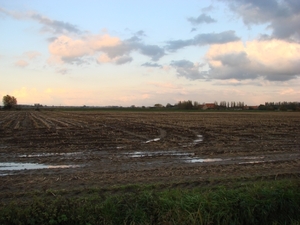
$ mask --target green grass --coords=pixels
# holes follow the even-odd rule
[[[158,188],[154,185],[145,187],[137,185],[122,186],[119,189],[115,187],[109,192],[102,193],[103,190],[94,188],[91,195],[82,194],[77,197],[67,197],[63,193],[53,191],[54,195],[42,196],[36,195],[33,199],[24,201],[15,200],[9,203],[0,205],[0,224],[190,224],[295,224],[300,224],[300,189],[299,178],[295,179],[285,179],[278,181],[258,181],[244,184],[240,183],[231,186],[197,187],[192,189],[176,188]]]

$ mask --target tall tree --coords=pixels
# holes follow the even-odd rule
[[[9,109],[10,109],[17,105],[17,100],[14,96],[6,95],[7,96],[3,96],[3,101],[2,99],[4,107],[4,108]]]

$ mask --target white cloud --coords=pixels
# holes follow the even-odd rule
[[[106,34],[102,35],[90,36],[84,38],[74,39],[68,36],[64,35],[59,37],[49,44],[49,51],[52,56],[51,62],[71,62],[78,61],[81,57],[98,54],[97,52],[102,50],[102,48],[115,46],[120,44],[120,39],[116,37],[112,37]]]
[[[239,80],[246,79],[254,79],[260,77],[262,77],[268,80],[279,80],[281,81],[293,79],[300,75],[300,44],[272,39],[274,40],[256,41],[248,41],[244,46],[242,42],[227,43],[227,44],[212,45],[206,54],[206,59],[210,66],[209,77],[215,79],[235,79]]]
[[[42,55],[40,54],[42,53],[40,53],[36,51],[30,51],[26,52],[22,55],[25,55],[23,56],[29,59],[30,60],[32,60],[37,58]]]
[[[17,60],[19,61],[15,62],[15,66],[17,66],[23,68],[28,66],[29,64],[27,61],[23,60]]]

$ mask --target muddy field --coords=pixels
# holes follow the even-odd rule
[[[16,197],[28,192],[54,190],[79,190],[83,188],[104,187],[127,184],[176,183],[189,183],[204,180],[220,180],[228,178],[268,177],[299,176],[300,172],[300,113],[286,112],[270,112],[266,113],[234,112],[227,113],[207,112],[184,113],[172,112],[104,112],[77,111],[79,112],[56,111],[0,111],[0,200],[4,201],[12,197]]]

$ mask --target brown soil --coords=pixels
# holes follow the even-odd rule
[[[78,112],[48,111],[18,111],[12,112],[0,111],[0,199],[3,201],[29,192],[53,190],[79,190],[83,188],[104,187],[127,184],[176,183],[186,183],[212,179],[219,180],[230,178],[272,177],[294,175],[299,177],[300,165],[300,113],[286,112],[265,112],[261,113],[239,112],[222,113],[212,112],[179,113],[173,112],[96,112],[82,111]],[[41,169],[3,170],[8,168],[3,163],[36,163],[50,166],[48,168]]]

